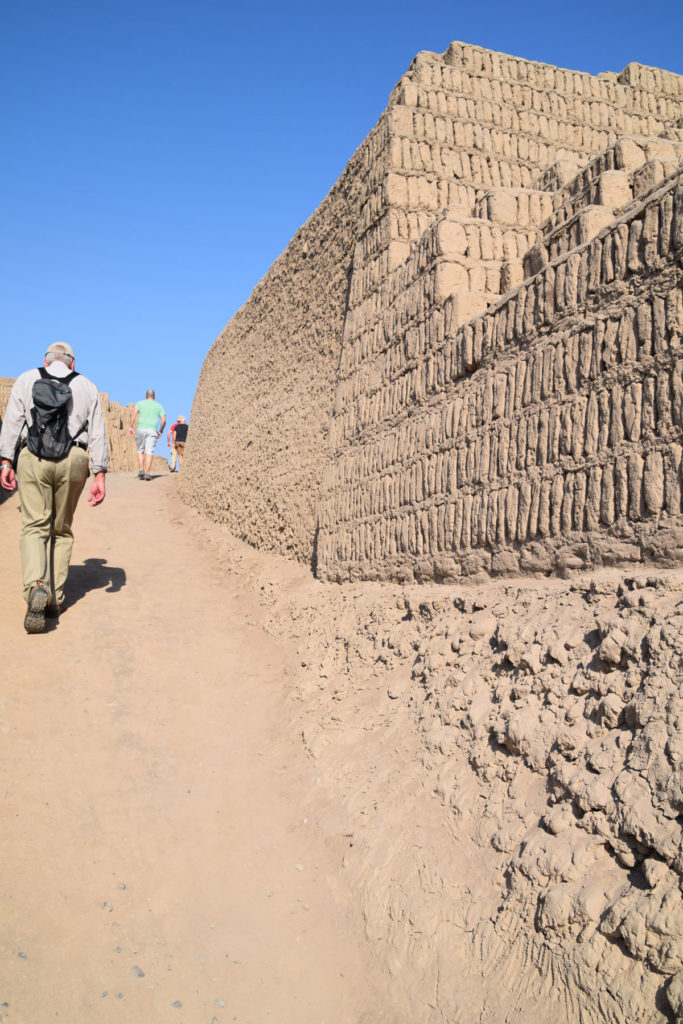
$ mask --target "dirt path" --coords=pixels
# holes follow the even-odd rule
[[[238,564],[223,581],[175,493],[175,477],[160,477],[147,484],[127,476],[111,476],[105,505],[93,511],[83,500],[77,513],[68,612],[44,634],[30,637],[23,632],[18,553],[19,515],[16,495],[0,505],[3,558],[0,574],[0,810],[0,1020],[9,1024],[45,1024],[49,1021],[137,1024],[214,1024],[276,1021],[285,1024],[355,1024],[390,1019],[387,993],[352,907],[340,905],[337,860],[307,808],[316,771],[287,722],[284,697],[294,667],[294,647],[276,642],[262,630],[262,609]]]

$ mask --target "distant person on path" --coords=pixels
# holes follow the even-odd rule
[[[173,424],[168,433],[168,443],[171,448],[171,472],[175,472],[176,460],[178,465],[178,472],[183,460],[185,446],[188,430],[188,426],[184,416],[178,416],[177,422]]]
[[[136,403],[130,422],[129,435],[135,433],[139,466],[138,478],[147,480],[151,479],[150,472],[152,457],[157,440],[163,433],[166,421],[165,410],[155,399],[155,390],[149,389],[146,393],[146,398]],[[137,419],[137,429],[134,428]]]
[[[64,607],[64,591],[73,545],[72,523],[77,504],[89,474],[88,447],[91,455],[94,478],[87,500],[92,507],[99,505],[105,498],[105,479],[109,458],[103,413],[96,384],[74,371],[75,359],[71,345],[57,341],[48,348],[41,368],[28,370],[16,379],[10,395],[0,436],[0,486],[11,492],[18,486],[21,509],[20,549],[24,595],[28,607],[23,625],[29,634],[44,631],[46,615],[55,618]],[[18,450],[16,476],[14,465]]]

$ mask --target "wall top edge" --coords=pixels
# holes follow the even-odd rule
[[[426,50],[418,52],[410,66],[410,70],[426,64],[443,64],[454,66],[467,64],[467,55],[477,54],[500,58],[537,69],[550,69],[582,76],[588,79],[596,78],[609,79],[625,84],[632,84],[632,80],[640,72],[654,72],[668,76],[683,83],[683,75],[664,68],[642,64],[636,61],[630,62],[620,71],[602,71],[595,74],[582,70],[553,65],[546,62],[537,61],[456,40],[442,53]]]

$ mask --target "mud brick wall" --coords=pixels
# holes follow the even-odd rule
[[[383,177],[387,134],[381,123],[362,145],[327,198],[297,234],[211,348],[202,369],[192,410],[192,444],[188,446],[179,485],[183,499],[251,544],[273,550],[308,563],[314,558],[314,538],[317,503],[327,442],[329,411],[334,387],[347,298],[349,273],[361,209],[369,193]]]
[[[14,382],[14,378],[6,378],[0,377],[0,417],[4,417],[4,413],[8,402],[12,386]]]
[[[645,198],[675,166],[680,154],[683,78],[639,65],[591,76],[453,42],[444,54],[420,53],[390,94],[388,106],[323,203],[297,234],[211,348],[201,374],[192,412],[193,434],[179,488],[184,499],[249,543],[319,566],[327,578],[400,575],[441,577],[499,565],[510,537],[471,541],[473,510],[494,520],[489,501],[506,483],[513,504],[517,478],[502,467],[506,439],[502,426],[481,420],[482,376],[473,377],[478,363],[470,360],[458,386],[459,411],[446,441],[425,417],[448,419],[444,402],[457,400],[439,359],[454,348],[462,326],[479,315],[478,333],[501,319],[501,298],[541,269],[548,258],[558,266],[638,197]],[[473,430],[465,462],[489,458],[476,445],[495,445],[495,461],[502,463],[497,484],[474,481],[445,457],[447,447],[464,451],[464,433]],[[524,340],[502,357],[518,366],[523,353],[548,342],[549,327],[524,314]],[[532,416],[513,409],[509,429],[540,430]],[[450,514],[467,519],[456,540]],[[379,450],[385,443],[396,448],[388,463]],[[631,156],[640,153],[636,183]],[[447,474],[435,485],[429,474]],[[542,564],[557,565],[554,553]],[[435,431],[442,449],[433,450]]]
[[[415,321],[374,354],[370,371],[363,352],[338,392],[333,434],[336,456],[328,467],[322,501],[319,553],[320,574],[330,579],[368,578],[450,579],[477,572],[559,571],[598,563],[681,556],[681,469],[683,414],[683,188],[678,175],[589,243],[554,262],[475,321],[451,331],[452,301],[426,319],[414,307]]]

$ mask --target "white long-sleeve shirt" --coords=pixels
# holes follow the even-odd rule
[[[70,383],[72,398],[69,403],[68,430],[76,441],[87,443],[91,456],[93,472],[107,472],[109,457],[104,418],[98,391],[94,383],[79,373]],[[32,391],[34,381],[40,377],[39,369],[31,369],[17,377],[11,391],[0,434],[0,458],[13,461],[18,439],[26,437],[33,407]],[[52,377],[64,378],[71,372],[65,364],[57,360],[48,367],[48,372]]]

